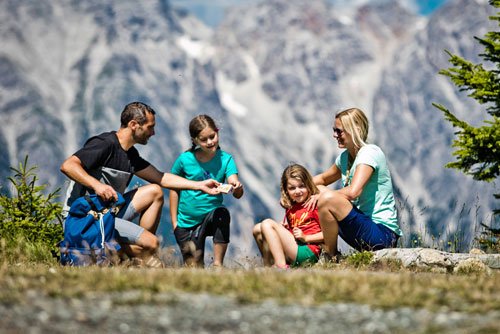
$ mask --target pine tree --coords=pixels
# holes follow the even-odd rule
[[[475,127],[462,120],[458,119],[451,111],[439,104],[432,104],[444,113],[445,118],[458,130],[452,145],[456,149],[452,154],[458,159],[445,165],[446,167],[460,170],[466,174],[472,175],[475,180],[491,182],[500,174],[500,51],[500,31],[490,31],[482,38],[474,37],[484,48],[484,52],[478,55],[487,62],[488,69],[482,64],[475,64],[447,51],[450,57],[449,61],[454,67],[441,70],[439,73],[450,78],[460,90],[469,92],[469,96],[473,98],[480,104],[486,106],[486,111],[491,117],[485,120],[482,126]],[[490,0],[489,2],[495,9],[500,8],[500,0]],[[490,16],[490,20],[498,22],[500,27],[500,11],[496,15]],[[500,198],[500,194],[495,194],[495,198]],[[499,209],[494,212],[499,213]]]

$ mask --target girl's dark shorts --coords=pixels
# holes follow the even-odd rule
[[[213,243],[229,243],[230,229],[230,215],[228,210],[224,207],[218,207],[206,215],[201,224],[188,228],[177,227],[174,231],[174,234],[184,260],[188,257],[194,256],[192,247],[189,247],[188,243],[195,246],[195,251],[202,256],[204,252],[205,244],[205,240],[207,236],[213,236]]]

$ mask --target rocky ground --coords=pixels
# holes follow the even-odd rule
[[[272,301],[254,304],[245,304],[228,297],[211,296],[204,294],[160,294],[147,301],[141,300],[141,293],[132,291],[119,294],[92,295],[77,299],[52,298],[30,290],[26,295],[24,301],[13,304],[4,303],[0,304],[0,332],[5,333],[210,333],[461,333],[500,333],[500,310],[482,314],[473,314],[443,311],[433,313],[425,310],[405,308],[389,309],[378,309],[363,305],[347,304],[325,304],[318,306],[288,305],[279,305]]]
[[[329,303],[316,306],[296,305],[281,305],[272,300],[261,303],[244,303],[233,298],[202,294],[174,293],[162,293],[146,296],[139,291],[103,294],[87,294],[78,298],[67,298],[51,297],[39,291],[28,290],[23,298],[13,301],[3,300],[0,304],[0,333],[211,333],[487,333],[500,333],[500,309],[481,314],[454,312],[444,309],[433,312],[427,310],[404,307],[385,309],[356,304]],[[453,272],[465,265],[479,272],[500,269],[500,255],[470,254],[452,254],[426,249],[376,251],[375,260],[396,259],[405,267],[420,267]]]

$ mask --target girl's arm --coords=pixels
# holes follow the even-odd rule
[[[244,193],[243,185],[239,182],[238,175],[236,174],[232,174],[234,175],[229,176],[227,180],[227,182],[233,186],[233,196],[238,199],[242,197]]]
[[[177,226],[177,214],[179,199],[179,191],[175,190],[170,190],[169,198],[171,222],[173,227],[174,231]]]
[[[293,231],[293,232],[295,239],[300,241],[304,243],[323,243],[324,239],[323,236],[323,232],[319,232],[314,234],[307,235],[303,233],[303,232],[300,228],[296,227],[295,227]]]

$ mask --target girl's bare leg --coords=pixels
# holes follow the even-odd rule
[[[259,223],[254,226],[253,230],[253,234],[258,247],[263,259],[263,262],[264,266],[272,266],[274,261],[273,260],[272,255],[269,249],[269,247],[266,241],[263,237],[261,229],[262,223]]]
[[[261,223],[261,229],[263,238],[266,242],[273,257],[275,265],[278,267],[283,267],[287,265],[287,260],[290,262],[294,261],[297,255],[298,246],[293,235],[284,227],[273,220],[267,219]]]

